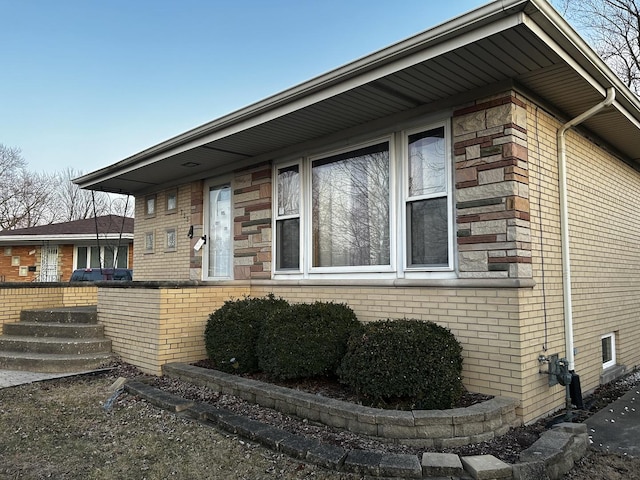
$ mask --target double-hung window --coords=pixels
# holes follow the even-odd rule
[[[276,269],[280,271],[300,271],[300,164],[295,164],[277,169],[276,188],[277,207],[276,216]]]
[[[407,250],[406,263],[407,269],[445,267],[449,266],[449,204],[448,199],[449,189],[447,144],[444,125],[437,128],[415,132],[406,136],[407,157],[406,162],[406,223],[407,227],[406,240]]]
[[[452,272],[452,244],[451,158],[448,126],[442,123],[423,129],[391,133],[387,136],[332,152],[305,157],[292,164],[277,165],[274,172],[275,274],[294,274],[311,277],[315,275],[350,274],[364,277],[387,278],[427,275],[437,272]]]

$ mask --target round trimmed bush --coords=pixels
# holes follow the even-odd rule
[[[266,319],[258,343],[258,356],[260,369],[278,379],[290,379],[329,375],[334,375],[346,351],[347,341],[351,334],[361,326],[354,313],[347,305],[328,302],[316,302],[312,304],[295,304]]]
[[[364,325],[361,332],[352,336],[348,343],[348,349],[338,371],[341,382],[349,386],[372,405],[382,405],[403,399],[410,399],[416,409],[441,409],[452,408],[459,399],[464,391],[461,379],[462,361],[462,347],[449,330],[432,322],[412,319],[389,319],[370,323]]]
[[[256,352],[256,346],[259,334],[265,319],[282,309],[286,309],[289,305],[285,299],[276,299],[272,293],[264,298],[247,298],[236,300],[226,301],[223,306],[210,315],[205,328],[205,345],[208,356],[220,370],[232,373],[249,373],[258,371],[258,362]]]

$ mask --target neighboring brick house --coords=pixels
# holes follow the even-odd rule
[[[133,262],[133,239],[134,219],[115,215],[108,215],[95,218],[31,227],[0,232],[0,282],[44,282],[69,281],[72,271],[77,268],[114,266],[114,260],[117,267],[132,268]]]
[[[201,126],[75,181],[82,187],[136,195],[135,259],[137,280],[173,280],[150,289],[99,288],[100,317],[121,356],[156,374],[162,362],[203,358],[202,331],[208,312],[232,296],[275,294],[293,301],[332,300],[349,303],[362,321],[405,316],[433,320],[451,329],[464,348],[464,384],[472,391],[518,398],[520,419],[530,421],[564,406],[565,388],[550,384],[545,360],[556,354],[580,375],[584,392],[640,363],[640,321],[640,250],[636,241],[640,236],[640,104],[634,95],[545,0],[499,0],[255,104]]]

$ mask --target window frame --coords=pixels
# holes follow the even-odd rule
[[[74,245],[73,265],[73,269],[92,268],[98,268],[96,267],[91,267],[92,254],[93,250],[98,248],[97,245],[87,244]],[[99,251],[99,263],[103,265],[104,268],[112,268],[104,266],[105,252],[105,248],[113,248],[115,260],[117,265],[117,259],[120,254],[120,249],[125,249],[126,253],[123,258],[125,259],[125,267],[119,266],[115,268],[129,268],[129,244],[125,244],[119,246],[101,245]],[[79,252],[80,247],[86,249],[86,266],[79,266],[78,259],[79,261]]]
[[[303,193],[305,180],[304,177],[303,159],[297,159],[293,161],[280,163],[274,166],[273,171],[273,196],[274,200],[272,237],[273,253],[273,271],[280,274],[289,276],[299,274],[303,271],[303,267],[305,263],[305,255],[303,241],[303,234],[304,230],[303,219],[306,204]],[[279,261],[277,244],[278,222],[293,219],[298,218],[299,225],[298,260],[299,258],[298,268],[278,268]],[[279,171],[289,168],[297,165],[299,174],[298,210],[298,214],[279,214],[279,194],[278,177]]]
[[[405,130],[401,132],[402,140],[402,200],[400,204],[402,221],[400,229],[403,233],[402,252],[402,269],[408,277],[417,272],[454,272],[454,251],[455,241],[454,230],[455,226],[453,198],[454,194],[453,183],[453,160],[450,122],[443,121],[428,124],[418,127]],[[424,265],[410,265],[409,258],[411,253],[410,240],[411,234],[409,230],[410,224],[408,217],[408,207],[410,203],[439,198],[447,197],[447,211],[448,215],[447,228],[447,253],[448,261],[447,265],[436,266]],[[445,154],[445,193],[435,193],[411,196],[409,189],[409,136],[434,129],[444,128]]]
[[[154,253],[155,249],[155,232],[151,230],[152,231],[146,231],[144,234],[144,246],[143,244],[144,252],[145,254],[149,254]],[[151,240],[151,244],[149,247],[148,242],[149,237]]]
[[[272,222],[272,235],[274,258],[272,273],[273,279],[337,279],[375,279],[382,280],[405,279],[456,279],[456,256],[454,184],[453,183],[454,157],[452,147],[451,119],[440,115],[429,121],[413,122],[403,128],[367,137],[361,137],[348,144],[344,142],[338,147],[310,151],[301,156],[291,157],[274,162],[273,177],[274,212]],[[384,142],[389,142],[389,241],[390,254],[389,265],[322,267],[312,267],[312,168],[315,161],[372,146]],[[409,265],[409,247],[407,243],[410,238],[407,219],[409,152],[408,137],[413,134],[444,127],[445,145],[445,191],[440,194],[426,195],[431,198],[447,197],[447,242],[448,264],[439,266],[419,265]],[[277,176],[279,170],[296,164],[300,167],[300,264],[298,270],[278,269],[276,256],[278,247],[277,221],[284,217],[278,215],[277,194]]]
[[[176,252],[177,250],[178,239],[177,238],[177,228],[173,227],[165,229],[165,252]],[[170,245],[170,238],[173,234],[173,245]]]
[[[614,366],[617,364],[616,353],[616,337],[615,332],[611,332],[601,336],[601,354],[604,358],[604,349],[602,348],[602,344],[605,339],[611,339],[610,345],[611,351],[611,359],[605,362],[603,357],[602,367],[604,371],[605,370]]]
[[[157,200],[157,195],[155,194],[145,196],[144,210],[145,218],[152,218],[156,216],[158,207]],[[149,207],[150,201],[153,206],[153,211],[150,211]]]
[[[167,191],[165,194],[165,214],[173,214],[177,212],[178,206],[178,193],[177,188]],[[172,197],[175,201],[173,208],[170,208],[169,202]]]
[[[389,147],[389,218],[388,222],[389,240],[389,265],[336,266],[330,266],[324,267],[312,265],[313,252],[312,245],[304,245],[306,254],[305,272],[310,275],[319,274],[356,274],[379,273],[394,273],[396,266],[396,259],[394,254],[396,237],[393,233],[393,226],[395,222],[395,212],[393,206],[393,200],[395,161],[395,140],[392,133],[365,141],[352,144],[345,147],[316,154],[305,159],[306,172],[305,181],[306,188],[303,192],[306,207],[303,213],[306,218],[305,223],[304,238],[311,239],[313,234],[312,210],[313,198],[312,174],[314,162],[347,153],[352,152],[383,143],[388,143]]]

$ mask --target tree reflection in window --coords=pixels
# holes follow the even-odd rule
[[[446,152],[445,132],[443,127],[412,134],[408,138],[409,165],[407,215],[408,237],[408,266],[447,266],[449,262],[448,243],[448,222]]]
[[[314,267],[390,265],[389,190],[389,142],[379,144],[336,155],[313,162],[312,173],[312,255]]]

